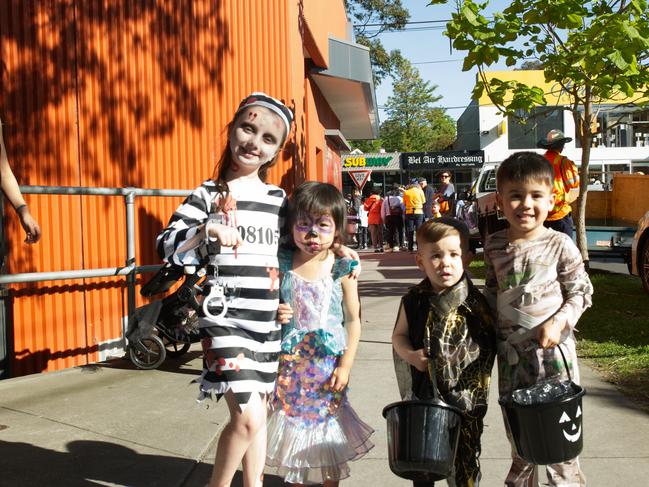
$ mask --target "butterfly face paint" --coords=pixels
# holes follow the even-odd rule
[[[329,215],[315,215],[303,214],[298,216],[293,227],[293,235],[294,241],[298,249],[311,255],[316,254],[322,251],[329,249],[333,243],[336,235],[336,229],[334,221]]]

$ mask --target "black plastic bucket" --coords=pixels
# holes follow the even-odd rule
[[[567,397],[546,403],[526,405],[518,404],[512,400],[513,393],[499,400],[499,404],[503,407],[518,455],[526,461],[539,465],[545,465],[559,463],[574,459],[581,453],[583,446],[582,398],[585,393],[584,389],[572,381],[564,353],[559,347],[570,382],[573,393]]]
[[[388,405],[383,409],[383,415],[387,421],[387,439],[390,470],[400,477],[416,481],[433,481],[445,479],[452,473],[459,438],[461,419],[459,410],[437,399],[429,400],[413,400],[396,402]]]

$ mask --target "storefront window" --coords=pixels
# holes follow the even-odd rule
[[[456,193],[465,192],[469,192],[471,188],[473,179],[472,173],[471,169],[460,169],[453,172],[453,179],[456,191]]]
[[[592,142],[592,147],[649,147],[649,111],[645,110],[641,111],[610,111],[601,110],[597,116],[596,126],[592,128],[597,131]],[[577,139],[576,147],[581,147],[581,143]]]

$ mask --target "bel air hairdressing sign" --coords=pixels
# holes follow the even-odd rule
[[[472,168],[481,168],[484,162],[484,151],[480,150],[472,151],[467,150],[463,151],[418,152],[407,152],[400,155],[402,168],[411,170],[422,169],[449,169]]]

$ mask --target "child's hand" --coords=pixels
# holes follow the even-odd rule
[[[336,392],[340,392],[344,390],[348,384],[350,371],[349,368],[343,367],[336,367],[333,372],[329,384],[331,389]]]
[[[236,248],[240,246],[243,242],[240,234],[237,228],[217,223],[208,224],[208,237],[217,238],[219,242],[222,246]]]
[[[421,349],[411,351],[408,358],[408,362],[418,370],[422,372],[426,372],[428,368],[428,358],[425,353],[423,348]]]
[[[357,262],[357,265],[354,266],[349,274],[351,279],[357,279],[360,275],[361,271],[360,258],[358,253],[352,249],[346,246],[335,243],[332,247],[332,249],[337,256],[344,258],[348,258]]]
[[[356,263],[357,261],[357,265],[353,266],[351,271],[349,275],[351,276],[349,277],[353,279],[357,279],[359,278],[361,273],[361,268],[360,259],[358,256],[355,260]]]
[[[280,303],[278,307],[276,321],[281,324],[287,324],[292,319],[293,315],[293,311],[291,306],[287,303]]]
[[[537,327],[536,338],[541,348],[546,349],[557,346],[560,342],[564,324],[551,318]]]

